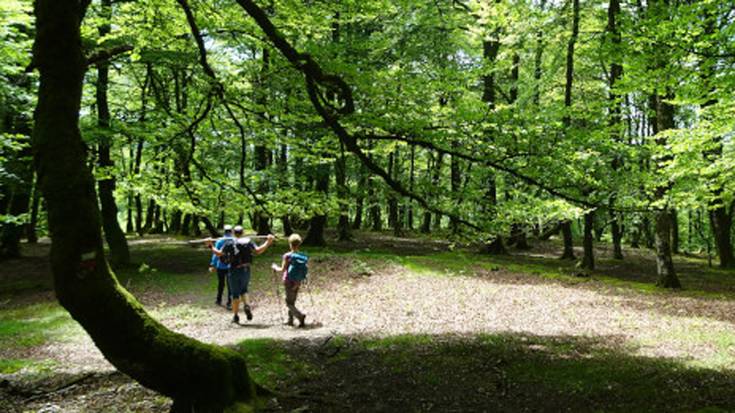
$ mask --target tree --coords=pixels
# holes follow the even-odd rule
[[[233,351],[205,344],[169,330],[149,316],[142,307],[118,282],[107,264],[103,251],[99,212],[92,176],[85,162],[87,156],[78,125],[78,120],[86,62],[81,49],[80,26],[89,3],[72,0],[38,0],[35,5],[36,31],[33,62],[40,72],[40,80],[33,135],[33,150],[40,187],[48,204],[48,217],[52,238],[51,261],[57,298],[61,304],[88,333],[105,356],[114,366],[146,386],[174,398],[173,411],[218,411],[230,406],[243,407],[253,402],[256,394],[243,357]]]
[[[108,102],[109,64],[108,60],[102,60],[97,65],[96,103],[100,136],[98,147],[98,164],[105,177],[98,182],[102,221],[105,237],[110,250],[110,260],[113,265],[127,265],[130,261],[130,255],[126,238],[117,218],[118,210],[114,199],[115,179],[112,171],[114,166],[110,153],[111,149],[110,114]],[[99,28],[100,37],[103,38],[110,33],[110,21],[112,17],[112,0],[102,0],[101,4],[104,22]]]

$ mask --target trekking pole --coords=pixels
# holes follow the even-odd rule
[[[276,304],[279,309],[279,315],[280,319],[279,322],[282,326],[285,322],[283,311],[280,301],[281,300],[280,291],[277,272],[275,269],[272,269],[275,291],[275,298]]]
[[[311,308],[315,315],[317,315],[316,306],[315,306],[313,297],[310,285],[311,285],[311,280],[307,280],[306,283],[306,290],[311,306]],[[314,317],[314,322],[318,321],[318,317]]]

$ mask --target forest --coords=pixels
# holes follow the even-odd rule
[[[732,411],[735,399],[726,389],[735,383],[735,227],[735,2],[728,0],[233,0],[0,0],[0,394],[2,411],[161,411],[184,412],[263,411]],[[220,240],[228,226],[241,226],[260,246],[262,236],[275,235],[248,265],[246,323],[229,324],[229,312],[211,303],[218,277],[207,272],[207,240]],[[304,329],[281,327],[286,315],[293,321],[287,276],[276,278],[282,254],[299,246],[312,257],[298,301],[308,315]],[[233,270],[226,270],[228,304]]]

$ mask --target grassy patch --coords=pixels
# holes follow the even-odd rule
[[[0,345],[9,348],[30,347],[40,345],[52,340],[57,341],[68,339],[82,332],[81,328],[76,324],[68,313],[62,307],[55,303],[44,303],[0,311]]]
[[[284,344],[272,339],[253,339],[242,341],[235,348],[246,357],[251,377],[257,382],[267,387],[276,388],[296,382],[312,374],[312,367],[302,360],[289,355]]]
[[[18,359],[0,359],[0,373],[5,374],[12,374],[23,370],[33,375],[44,374],[48,374],[52,373],[55,367],[58,366],[58,362],[51,360]]]

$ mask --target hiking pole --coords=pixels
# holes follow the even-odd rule
[[[282,325],[286,322],[285,321],[283,313],[283,310],[281,306],[280,299],[281,299],[279,286],[278,279],[278,272],[274,269],[272,269],[273,279],[274,281],[276,304],[279,309],[280,324]]]
[[[312,294],[310,284],[311,286],[311,280],[307,279],[305,285],[306,283],[306,292],[310,302],[312,311],[316,314],[316,307],[314,303],[313,295]],[[314,318],[314,322],[317,322],[318,320],[315,316]]]

